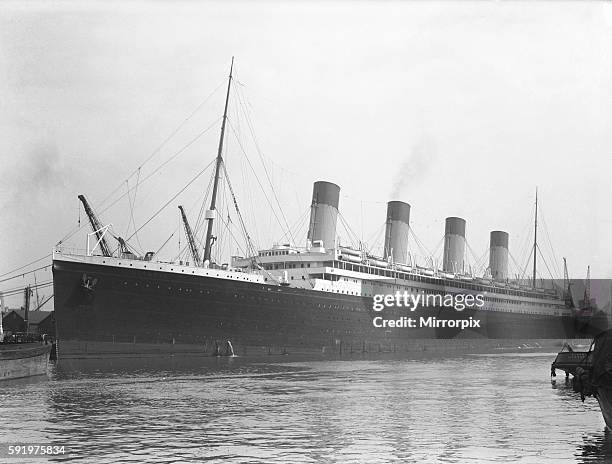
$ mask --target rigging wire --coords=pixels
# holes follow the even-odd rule
[[[175,230],[161,246],[154,254],[153,256],[154,256],[158,255],[165,246],[172,238],[176,233],[177,231]],[[179,228],[176,228],[180,230],[180,225]]]
[[[368,237],[367,238],[365,242],[361,242],[363,247],[364,246],[368,243],[372,242],[376,243],[381,232],[385,227],[386,225],[386,221],[384,221],[375,232]]]
[[[521,270],[521,266],[520,265],[511,253],[508,250],[508,254],[512,261],[515,267],[516,274],[514,275],[520,279],[522,278],[521,273],[520,275]]]
[[[480,271],[481,269],[484,274],[487,268],[483,269],[484,263],[486,257],[487,251],[485,251],[479,258],[476,253],[470,245],[466,238],[465,240],[466,246],[473,260],[473,265],[472,274],[477,274],[475,271],[476,269]]]
[[[421,241],[416,234],[414,234],[415,238],[420,241],[419,242],[422,248],[427,252],[427,256],[434,257],[443,244],[444,240],[444,236],[441,237],[437,243],[434,249],[433,253],[425,246],[424,242]]]
[[[310,210],[308,206],[304,211],[298,218],[292,226],[292,230],[295,230],[296,236],[299,229],[300,230],[307,217]],[[283,242],[283,241],[288,234],[286,231],[276,242],[279,243]]]
[[[340,217],[342,225],[343,225],[349,237],[349,241],[350,239],[354,248],[355,244],[360,242],[359,236],[351,229],[349,224],[348,222],[340,212],[338,212],[338,216]],[[352,238],[351,236],[352,233]]]
[[[186,144],[176,152],[170,158],[160,165],[140,182],[140,186],[148,180],[162,168],[181,154],[202,136],[216,125],[220,119],[219,117],[218,119],[198,134]],[[99,211],[103,213],[109,209],[131,192],[134,187],[133,187],[123,194],[110,204]],[[59,245],[77,233],[83,225],[71,231],[56,244]]]
[[[429,256],[433,257],[436,256],[436,257],[441,256],[442,258],[440,259],[443,259],[443,245],[445,237],[443,234],[435,246],[433,253],[432,252]],[[437,254],[441,251],[442,255]]]
[[[198,215],[194,229],[196,233],[200,231],[200,229],[204,223],[203,220],[204,213],[206,209],[206,203],[213,183],[214,177],[214,173],[209,179],[208,184],[201,202],[201,206]]]
[[[235,209],[244,233],[245,237],[247,241],[247,247],[250,247],[253,257],[257,255],[255,246],[253,244],[250,235],[249,235],[241,214],[238,205],[238,203],[229,179],[228,172],[227,174],[225,163],[222,163],[223,170],[225,174],[225,178],[233,200]]]
[[[553,274],[550,269],[547,262],[542,253],[539,246],[537,247],[537,251],[539,251],[543,262],[544,262],[545,266],[547,269],[551,278],[551,280],[554,280],[554,278]],[[542,277],[543,279],[543,276]]]
[[[268,197],[259,178],[256,173],[252,164],[241,142],[237,138],[238,145],[240,149],[244,155],[253,174],[269,206],[272,213],[281,227],[282,228],[284,227],[277,214],[274,206]],[[237,135],[233,126],[232,122],[228,119],[230,129],[236,138]],[[291,238],[295,243],[295,240],[292,236]],[[274,190],[272,189],[272,190],[274,194]],[[282,209],[281,212],[282,215]]]
[[[136,197],[139,183],[141,169],[139,167],[134,191],[134,195],[133,201],[130,194],[128,194],[128,199],[130,210],[130,218],[128,218],[128,222],[126,230],[125,235],[129,232],[130,224],[132,224],[134,229],[136,229],[136,225],[134,217],[134,209],[136,201]],[[136,239],[141,250],[143,249],[138,236],[136,233]],[[129,191],[129,180],[126,180],[126,185]]]
[[[126,241],[130,239],[139,231],[143,228],[162,211],[173,201],[182,193],[196,180],[211,166],[212,166],[215,160],[213,160],[205,167],[200,171],[182,188],[174,195],[155,213],[143,224],[129,237],[126,240]]]
[[[526,224],[520,236],[523,236],[523,241],[517,249],[519,250],[519,254],[517,255],[516,270],[521,279],[524,277],[527,268],[531,259],[531,255],[533,252],[533,234],[528,232],[530,225]]]
[[[29,274],[34,273],[39,270],[45,270],[52,265],[49,265],[51,264],[41,267],[19,274],[0,280],[0,283],[3,282],[15,279],[21,277],[25,277],[25,275]]]
[[[18,287],[9,289],[2,292],[4,297],[8,296],[12,296],[24,293],[24,287]],[[53,285],[53,280],[49,280],[47,281],[41,282],[34,285],[30,285],[30,289],[38,289],[47,288]]]
[[[168,135],[138,167],[130,174],[126,180],[130,179],[135,174],[159,152],[185,125],[212,97],[220,88],[224,85],[225,81],[221,81],[218,85],[186,118]],[[100,204],[100,206],[110,199],[122,186],[123,182],[120,183],[111,193],[104,198]]]
[[[428,257],[432,257],[435,255],[431,253],[431,252],[419,238],[412,227],[410,225],[409,230],[409,237],[412,236],[418,249],[423,255],[427,260]],[[437,250],[444,239],[443,236],[442,238],[436,247],[436,251]]]
[[[3,277],[9,275],[26,268],[33,264],[48,258],[52,256],[52,254],[50,253],[46,255],[27,264],[7,272],[3,274],[0,274],[0,277]],[[17,275],[20,276],[34,272],[32,271],[27,271],[27,272]],[[39,270],[43,268],[39,268],[35,270]],[[48,267],[50,265],[48,265],[44,267]]]
[[[512,263],[514,266],[513,272],[510,271],[510,268],[508,271],[509,275],[519,276],[523,267],[519,262],[523,262],[523,257],[527,252],[527,248],[529,237],[527,231],[530,225],[526,223],[520,233],[516,237],[523,237],[523,242],[517,242],[516,250],[518,250],[517,258],[512,257]],[[510,254],[510,250],[508,250],[508,254]]]
[[[240,252],[246,256],[248,255],[248,252],[247,252],[240,246],[238,241],[234,235],[229,227],[229,224],[226,224],[226,227],[238,247]],[[274,281],[277,281],[277,278],[274,276],[259,263],[257,263],[258,269],[262,271],[267,275]],[[221,222],[223,222],[223,218],[221,216],[220,218]],[[257,257],[254,256],[253,259],[257,260]]]
[[[254,168],[238,135],[238,131],[232,120],[228,118],[227,121],[238,146],[243,154],[269,206],[271,212],[282,229],[286,229],[292,242],[297,243],[289,225],[275,190],[260,149],[248,114],[241,100],[239,91],[234,91],[240,106],[242,108],[244,117],[250,132],[258,154],[262,163],[266,177],[270,186],[280,214],[283,219],[284,223],[280,220],[275,207],[269,198]],[[301,262],[303,257],[297,252],[297,257]],[[313,287],[312,279],[309,277],[308,282]]]
[[[380,239],[382,235],[384,235],[383,229],[384,230],[386,226],[386,221],[385,221],[378,230],[377,234],[372,242],[367,242],[372,244],[371,246],[367,247],[367,252],[374,252],[372,251],[381,247],[384,247],[384,243],[383,245],[381,245],[381,241]]]
[[[521,279],[522,280],[526,278],[527,274],[527,269],[529,266],[531,260],[532,254],[533,256],[534,250],[532,246],[531,251],[526,262],[520,277]]]
[[[482,271],[483,275],[486,272],[486,268],[483,269],[484,265],[484,261],[486,258],[487,251],[485,251],[479,258],[475,252],[466,239],[465,242],[468,250],[473,260],[473,264],[472,275],[478,275],[480,274],[475,270]]]
[[[228,232],[234,240],[236,245],[241,253],[245,256],[248,256],[248,251],[245,251],[241,246],[239,242],[236,237],[231,230],[229,222],[225,221],[222,215],[218,215],[221,222],[225,225]]]
[[[489,267],[489,263],[487,261],[487,256],[489,255],[490,251],[488,249],[484,251],[476,265],[477,269],[481,272],[483,276],[485,276]]]
[[[237,91],[239,105],[243,111],[245,118],[246,123],[253,140],[256,150],[260,158],[265,173],[275,199],[282,217],[285,223],[285,227],[289,230],[289,225],[282,208],[271,179],[267,169],[263,154],[261,150],[250,118],[248,112],[242,102],[240,95],[240,91]],[[294,243],[296,243],[295,237],[290,236]]]
[[[242,157],[239,157],[241,170],[240,171],[242,178],[243,194],[243,198],[247,198],[249,202],[250,207],[247,211],[247,214],[250,214],[250,218],[251,230],[254,230],[254,234],[256,238],[256,243],[263,243],[259,234],[257,215],[256,215],[253,195],[247,194],[251,192],[250,184],[248,181],[248,176],[246,176],[245,161]]]
[[[551,238],[549,233],[549,229],[546,221],[544,211],[540,201],[539,206],[541,223],[542,223],[545,234],[545,236],[553,258],[552,263],[553,269],[557,275],[562,275],[558,262],[555,258],[557,255],[553,246]]]

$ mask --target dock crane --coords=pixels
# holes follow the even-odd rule
[[[192,257],[196,266],[199,266],[201,263],[200,255],[198,249],[195,239],[185,213],[183,207],[179,205],[178,207],[181,213],[182,219],[184,226],[185,231],[189,245]]]
[[[93,211],[84,195],[78,195],[79,200],[82,202],[85,212],[87,215],[94,233],[95,233],[97,239],[101,249],[103,256],[110,257],[112,256],[112,252],[104,236],[104,228]]]

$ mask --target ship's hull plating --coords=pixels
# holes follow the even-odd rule
[[[437,339],[465,340],[484,339],[491,340],[563,339],[572,337],[572,321],[565,317],[483,310],[458,312],[453,309],[424,308],[412,312],[403,308],[376,312],[372,308],[372,298],[297,288],[174,273],[121,268],[69,261],[55,260],[53,264],[55,309],[59,356],[88,355],[119,353],[136,355],[164,352],[205,353],[226,352],[230,341],[236,354],[279,353],[405,352],[452,344]],[[463,329],[429,326],[418,327],[420,320],[435,316],[436,320],[478,319],[481,326]],[[374,328],[373,319],[378,316],[388,319],[399,319],[403,316],[414,318],[418,323],[416,328]],[[455,341],[456,346],[465,346],[466,342]]]

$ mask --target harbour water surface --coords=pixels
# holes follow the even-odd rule
[[[556,382],[551,382],[549,371],[554,354],[533,354],[464,356],[460,357],[412,360],[297,361],[283,358],[248,360],[237,358],[205,358],[133,366],[130,361],[53,368],[48,379],[43,378],[6,382],[0,385],[0,441],[5,449],[8,444],[29,443],[64,446],[67,455],[51,458],[36,458],[30,462],[59,461],[108,463],[125,462],[220,462],[251,463],[379,462],[601,462],[612,458],[612,438],[606,431],[596,401],[590,397],[583,404],[559,372]],[[9,459],[4,450],[0,461],[26,462],[30,459]]]

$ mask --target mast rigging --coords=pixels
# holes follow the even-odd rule
[[[206,218],[208,221],[205,243],[204,258],[204,263],[208,262],[210,265],[211,257],[211,249],[213,242],[213,238],[212,234],[213,230],[213,224],[216,212],[216,200],[220,175],[220,168],[223,161],[222,154],[225,130],[227,118],[227,113],[232,77],[234,57],[232,57],[224,110],[220,136],[216,161],[215,173],[212,196],[209,210],[206,213]]]
[[[536,186],[535,206],[534,227],[534,233],[533,256],[533,276],[532,278],[533,288],[536,288],[536,284],[537,254],[537,224],[538,202],[538,191]]]

